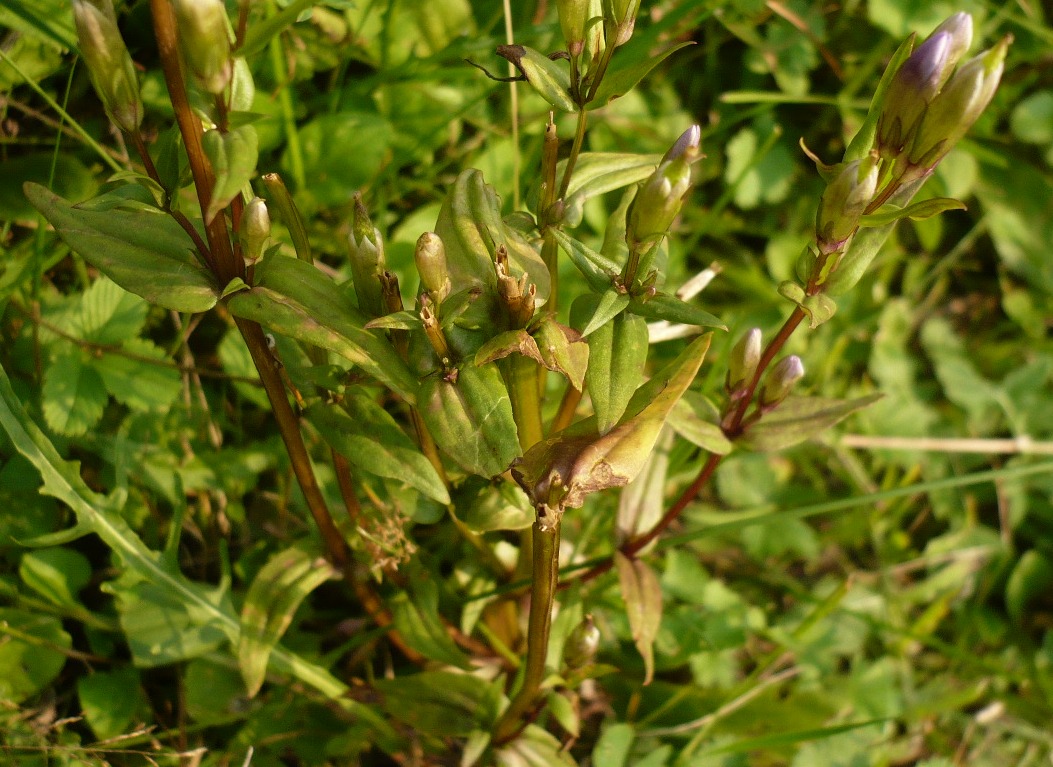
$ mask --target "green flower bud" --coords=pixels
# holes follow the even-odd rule
[[[742,391],[752,380],[756,372],[762,353],[762,334],[760,328],[752,328],[738,341],[731,351],[729,359],[729,368],[727,382],[727,389],[733,395]]]
[[[609,33],[607,43],[616,47],[623,45],[630,39],[633,33],[640,5],[640,0],[603,0],[604,14],[608,27],[614,34]]]
[[[354,211],[351,231],[348,238],[350,262],[354,286],[360,309],[370,317],[377,317],[384,314],[384,303],[379,275],[384,271],[386,262],[382,236],[369,217],[360,195],[356,193],[354,199]]]
[[[876,153],[862,159],[846,164],[838,175],[827,186],[821,198],[816,220],[816,237],[820,253],[827,254],[837,252],[843,248],[847,240],[857,228],[860,217],[877,192],[878,166]]]
[[[213,94],[222,93],[230,83],[233,73],[233,63],[228,32],[228,20],[222,0],[172,0],[177,21],[180,45],[187,67],[200,87]]]
[[[143,107],[140,97],[138,81],[132,60],[118,29],[116,17],[111,0],[73,0],[73,9],[80,51],[88,70],[91,81],[111,121],[126,133],[134,133],[140,126],[143,114]]]
[[[588,19],[588,12],[589,0],[557,0],[557,7],[561,28],[569,53],[573,57],[580,56],[584,47],[585,33],[585,25]]]
[[[968,14],[958,13],[946,20],[922,43],[900,67],[889,86],[877,130],[877,143],[882,156],[889,157],[896,155],[909,145],[917,131],[922,115],[950,77],[955,67],[970,45],[972,34],[972,19]]]
[[[628,215],[627,240],[633,239],[639,243],[664,235],[679,212],[684,198],[691,185],[690,165],[700,156],[700,126],[694,125],[683,134],[666,154],[656,170],[639,188]]]
[[[264,200],[259,197],[254,197],[244,208],[240,222],[240,230],[243,258],[249,263],[254,263],[262,257],[266,243],[270,235],[271,227],[271,222],[267,206]]]
[[[804,368],[801,359],[794,354],[779,361],[767,375],[760,396],[760,406],[765,409],[771,409],[783,401],[791,392],[796,382],[804,376]]]
[[[414,255],[415,262],[423,286],[429,293],[434,301],[438,303],[448,297],[452,289],[451,282],[448,274],[445,247],[441,238],[433,232],[426,232],[420,236],[417,242]]]
[[[1004,62],[1012,36],[1007,36],[991,49],[982,53],[965,63],[950,79],[925,112],[910,152],[910,161],[925,168],[932,168],[962,137],[989,104],[997,88],[1004,69]]]
[[[593,663],[600,643],[600,632],[591,614],[587,614],[568,636],[564,646],[563,657],[566,666],[572,670],[580,669]]]

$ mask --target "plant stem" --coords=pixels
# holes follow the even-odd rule
[[[533,551],[533,573],[530,610],[528,623],[527,654],[522,685],[494,728],[493,741],[496,746],[515,738],[527,724],[527,720],[536,704],[544,677],[551,625],[552,609],[558,577],[558,555],[562,512],[543,505],[537,508],[537,517],[532,529]]]
[[[576,130],[571,149],[560,185],[557,199],[563,198],[567,193],[574,169],[583,144],[587,123],[587,110],[583,107],[579,110],[576,126]]]
[[[513,412],[518,431],[520,446],[524,452],[543,438],[543,427],[541,419],[541,408],[538,381],[540,367],[533,359],[516,354],[507,358],[506,371]]]

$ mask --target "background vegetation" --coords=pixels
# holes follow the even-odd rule
[[[1053,460],[1053,401],[1053,17],[1038,2],[661,2],[646,3],[636,30],[642,45],[692,40],[635,90],[596,114],[587,139],[591,151],[662,153],[692,123],[702,124],[704,158],[670,244],[668,284],[678,285],[711,264],[719,272],[703,293],[705,307],[726,322],[699,377],[702,392],[721,390],[728,349],[750,326],[774,331],[792,307],[775,293],[810,237],[822,184],[797,141],[831,162],[859,126],[884,65],[907,33],[925,34],[954,10],[974,14],[978,50],[1010,31],[1015,37],[999,94],[966,140],[944,161],[923,194],[962,198],[969,209],[901,226],[865,278],[823,327],[794,337],[788,348],[806,361],[805,391],[833,397],[885,396],[820,438],[775,454],[735,452],[720,465],[714,481],[647,557],[660,581],[665,609],[654,646],[655,678],[648,686],[615,576],[604,575],[560,594],[553,650],[588,611],[601,630],[599,678],[552,697],[543,724],[580,764],[693,766],[1046,765],[1053,754]],[[434,667],[485,659],[479,677],[494,677],[517,658],[517,610],[503,611],[488,559],[515,562],[516,535],[479,530],[390,481],[367,479],[353,547],[385,576],[375,586],[417,658],[395,649],[362,600],[301,551],[284,569],[304,568],[291,593],[249,590],[268,561],[313,530],[247,352],[224,312],[179,316],[126,293],[69,251],[22,195],[23,181],[38,181],[75,202],[114,188],[113,176],[138,162],[109,125],[76,54],[72,18],[64,0],[13,0],[0,9],[0,153],[0,361],[17,396],[59,451],[43,478],[9,423],[0,439],[0,759],[11,764],[243,764],[265,765],[456,764],[500,695],[500,685],[476,685]],[[545,52],[562,46],[554,7],[518,2],[509,18],[498,0],[321,2],[252,55],[261,172],[280,171],[303,214],[317,259],[336,274],[349,275],[346,242],[358,191],[386,239],[389,268],[412,290],[414,249],[461,169],[478,167],[512,213],[533,193],[549,106],[523,86],[514,89],[483,77],[465,58],[504,73],[494,50],[507,36]],[[619,518],[656,516],[697,473],[702,458],[694,444],[668,439],[640,483],[566,516],[563,558],[566,573],[610,552]],[[275,677],[251,697],[215,616],[277,595],[289,600],[290,624],[271,660]],[[142,74],[146,129],[155,147],[171,141],[171,116],[144,1],[122,9],[121,29]],[[328,697],[284,673],[298,662],[329,670],[351,690]],[[96,509],[118,511],[111,537],[62,533]],[[554,764],[553,740],[540,736],[505,758],[508,764]],[[583,208],[583,230],[601,238],[613,200],[595,199]],[[289,375],[299,381],[310,362],[278,338]],[[335,475],[319,460],[323,491],[334,507],[342,506]],[[582,283],[567,263],[561,290],[572,297]],[[281,4],[260,2],[252,19],[275,18]],[[130,530],[147,548],[113,552]],[[78,461],[83,488],[57,457]],[[383,754],[386,738],[406,740],[395,756]],[[325,457],[322,438],[307,430],[313,452]],[[215,609],[185,610],[187,594]],[[521,521],[532,513],[496,499]]]

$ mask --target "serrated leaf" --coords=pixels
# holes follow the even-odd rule
[[[923,220],[951,210],[966,210],[965,204],[957,199],[939,197],[928,199],[902,207],[890,204],[884,206],[877,211],[861,218],[859,223],[861,227],[881,227],[906,218],[913,220]]]
[[[591,110],[604,106],[611,101],[624,95],[631,90],[658,65],[675,52],[694,43],[690,41],[673,44],[656,53],[653,49],[651,42],[642,38],[638,40],[634,39],[619,49],[597,90],[595,98],[586,107]]]
[[[355,467],[374,475],[398,480],[412,487],[441,504],[450,504],[450,498],[444,483],[430,462],[401,430],[393,417],[368,397],[351,391],[345,398],[343,412],[333,406],[322,404],[312,405],[305,413],[307,418],[319,431],[329,444]]]
[[[438,374],[428,377],[421,383],[418,409],[430,433],[442,450],[467,472],[489,478],[504,472],[521,453],[517,428],[507,390],[495,365],[489,364],[481,367],[465,365],[458,369],[456,381],[450,381]]]
[[[585,278],[590,287],[596,292],[601,293],[611,289],[620,269],[615,263],[602,254],[592,250],[582,243],[568,235],[558,228],[549,229],[553,237]]]
[[[297,609],[310,592],[327,580],[338,576],[336,569],[324,559],[316,545],[310,542],[302,542],[272,556],[255,577],[250,587],[240,614],[240,638],[238,646],[238,662],[249,697],[254,697],[262,686],[272,650],[288,628]]]
[[[243,125],[225,133],[215,130],[206,131],[202,137],[202,146],[211,163],[215,179],[205,222],[211,222],[219,211],[226,207],[242,190],[248,183],[255,171],[258,159],[258,138],[254,125]]]
[[[749,427],[743,435],[734,441],[736,446],[757,451],[777,451],[797,444],[818,434],[839,422],[854,412],[866,407],[882,398],[882,394],[874,394],[850,400],[831,399],[811,397],[790,396],[773,411],[764,415],[759,422]]]
[[[290,257],[273,257],[256,266],[256,284],[250,291],[241,291],[230,298],[227,305],[233,315],[259,322],[263,327],[302,342],[334,351],[360,367],[363,371],[385,384],[408,401],[415,402],[417,385],[402,360],[382,334],[365,329],[366,319],[352,304],[346,290],[340,287],[311,264]]]
[[[470,660],[457,646],[446,631],[438,612],[438,588],[432,580],[418,580],[413,586],[412,592],[402,591],[389,601],[394,624],[406,643],[426,657],[445,664],[465,669],[470,668]]]
[[[629,312],[650,320],[663,320],[669,322],[715,328],[723,330],[727,329],[719,318],[695,305],[668,294],[659,293],[647,299],[633,298],[628,308]]]
[[[103,380],[106,390],[121,403],[135,410],[165,410],[175,401],[182,389],[181,378],[178,370],[164,364],[170,362],[165,351],[146,339],[131,338],[122,345],[122,349],[135,357],[124,356],[116,353],[106,354],[94,360],[93,365]],[[148,360],[153,360],[160,364],[151,364]]]
[[[489,731],[496,716],[501,697],[500,691],[494,683],[473,675],[446,671],[425,671],[417,674],[402,675],[394,679],[376,679],[373,686],[382,695],[384,708],[397,718],[423,734],[445,737],[465,737],[478,730]]]
[[[165,308],[182,312],[204,312],[216,304],[219,290],[210,275],[194,257],[194,246],[188,235],[173,219],[159,211],[155,213],[116,210],[92,211],[79,209],[38,184],[26,184],[25,195],[55,228],[70,248],[126,290]]]
[[[660,584],[656,575],[642,560],[628,558],[616,551],[614,557],[619,579],[620,588],[634,642],[644,661],[645,667],[644,686],[653,680],[654,664],[653,644],[658,632],[662,614],[662,593]]]
[[[108,395],[102,378],[85,352],[78,348],[65,348],[58,351],[46,369],[41,394],[44,417],[50,427],[57,433],[70,436],[83,434],[95,425],[101,417],[108,399]]]

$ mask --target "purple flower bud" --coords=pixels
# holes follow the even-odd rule
[[[844,247],[846,241],[856,229],[860,218],[876,193],[878,177],[877,155],[871,154],[863,159],[848,163],[828,185],[822,196],[816,217],[816,237],[820,252],[824,254],[834,253]]]
[[[762,408],[771,408],[779,404],[789,395],[797,381],[804,376],[804,367],[800,358],[794,354],[779,361],[767,375],[760,396],[760,404]]]
[[[994,47],[969,60],[952,77],[931,104],[923,117],[909,156],[911,163],[930,170],[956,144],[978,118],[992,99],[1004,70],[1004,63],[1011,37],[1007,36]]]

